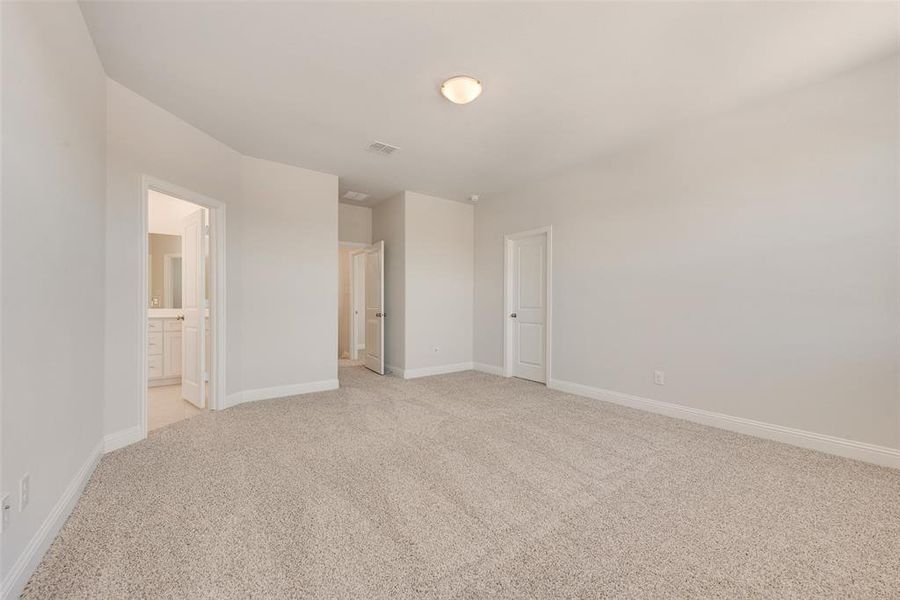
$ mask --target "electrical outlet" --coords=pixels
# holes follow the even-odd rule
[[[27,473],[21,477],[19,484],[19,510],[22,511],[27,507],[30,499],[30,475]]]
[[[655,384],[661,386],[665,384],[665,376],[664,371],[659,370],[655,370],[653,374],[653,379]]]
[[[2,530],[6,531],[9,526],[10,520],[11,507],[11,503],[10,494],[7,493],[2,495],[2,501],[0,501],[0,509],[2,509]]]

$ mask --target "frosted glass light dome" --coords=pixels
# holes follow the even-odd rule
[[[441,87],[441,94],[450,101],[457,104],[466,104],[476,99],[482,93],[482,85],[480,81],[472,77],[466,76],[457,76],[444,81]]]

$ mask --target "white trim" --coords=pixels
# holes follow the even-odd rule
[[[213,363],[209,386],[209,409],[222,409],[226,407],[226,330],[225,326],[226,314],[226,205],[219,201],[162,180],[142,174],[140,200],[142,220],[142,233],[140,241],[140,253],[145,259],[141,261],[141,292],[138,305],[141,347],[141,375],[139,405],[141,440],[147,436],[148,428],[148,298],[148,243],[148,193],[151,189],[192,203],[210,210],[210,233],[214,243],[210,248],[210,261],[214,268],[210,271],[210,284],[213,296],[209,309],[210,327],[210,344],[213,349]],[[119,432],[110,435],[118,436]]]
[[[473,363],[473,370],[499,376],[504,376],[504,371],[503,367],[481,363]]]
[[[853,459],[888,467],[900,468],[900,450],[798,429],[763,422],[670,403],[560,380],[550,380],[547,386],[553,389],[589,398],[600,400],[740,433]]]
[[[335,379],[324,380],[264,388],[252,389],[230,394],[226,398],[226,408],[248,402],[287,397],[309,393],[333,390],[339,388],[339,381]]]
[[[452,373],[464,371],[473,370],[473,362],[466,362],[464,363],[450,364],[428,367],[413,369],[400,369],[397,374],[406,379],[411,379],[436,375]]]
[[[552,226],[545,226],[530,230],[504,235],[503,309],[503,376],[512,378],[512,330],[508,316],[512,311],[510,304],[512,300],[512,294],[510,288],[512,284],[511,271],[512,251],[512,243],[517,240],[542,234],[546,236],[547,251],[546,262],[547,275],[546,288],[546,304],[545,379],[548,385],[551,380],[552,368],[552,273],[553,266],[552,255]]]
[[[83,490],[99,461],[103,447],[103,441],[97,443],[38,529],[12,567],[2,583],[2,596],[4,600],[18,598],[31,576],[74,508]]]
[[[104,436],[103,443],[103,452],[107,453],[140,441],[148,437],[142,430],[140,426],[137,425],[132,427],[115,432]]]

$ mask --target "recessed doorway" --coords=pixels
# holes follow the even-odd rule
[[[216,201],[161,181],[144,177],[144,229],[143,286],[141,319],[144,343],[142,371],[141,426],[144,434],[222,406],[224,369],[224,206]]]
[[[504,289],[504,374],[508,377],[516,377],[546,384],[550,379],[551,356],[552,280],[552,228],[546,227],[505,236]]]

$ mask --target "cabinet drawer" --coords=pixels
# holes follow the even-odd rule
[[[158,332],[163,331],[163,323],[161,319],[149,319],[148,330],[150,332]]]
[[[161,355],[163,351],[163,332],[148,333],[148,355]]]
[[[164,322],[164,331],[175,331],[180,332],[182,329],[182,321],[175,319],[166,319]]]
[[[163,358],[160,354],[156,356],[150,356],[148,359],[148,374],[149,378],[158,378],[163,376]]]

